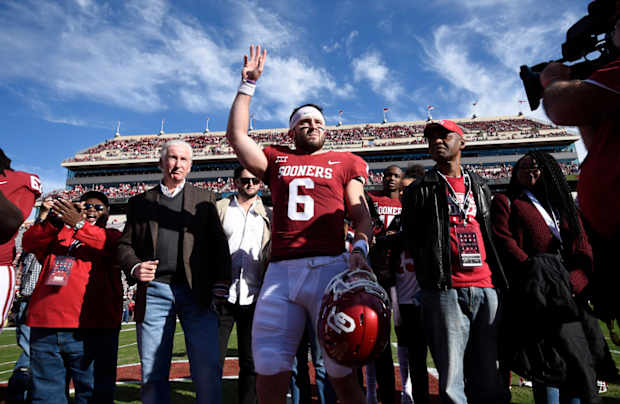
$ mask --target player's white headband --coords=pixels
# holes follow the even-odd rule
[[[322,113],[314,107],[310,106],[304,106],[295,112],[293,116],[290,118],[289,125],[290,129],[294,128],[298,122],[302,119],[309,118],[316,118],[320,119],[325,124],[325,120]]]

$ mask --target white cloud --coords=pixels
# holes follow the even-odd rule
[[[527,4],[519,2],[485,0],[461,2],[442,1],[443,6],[464,7],[464,24],[441,25],[435,28],[430,39],[418,38],[424,51],[427,70],[439,76],[449,83],[447,89],[432,92],[438,99],[433,102],[449,105],[450,110],[441,112],[453,115],[467,116],[474,112],[479,116],[504,115],[514,115],[520,108],[518,101],[526,98],[518,73],[520,64],[532,65],[560,56],[560,48],[567,28],[579,18],[574,10],[567,10],[560,14],[551,6],[524,0]],[[542,107],[533,113],[523,104],[522,109],[526,114],[545,119]],[[471,103],[478,99],[478,105],[474,108]]]
[[[354,80],[357,82],[368,80],[371,88],[376,93],[383,96],[388,102],[395,102],[403,90],[400,84],[394,78],[393,74],[386,65],[378,52],[369,52],[352,61]]]
[[[308,65],[296,58],[286,58],[274,57],[268,60],[269,66],[260,82],[261,99],[276,105],[276,117],[286,122],[291,111],[294,107],[306,102],[322,103],[322,96],[328,92],[343,95],[351,88],[346,86],[340,90],[336,83],[326,70]]]
[[[78,8],[31,0],[20,3],[10,3],[0,14],[0,19],[5,25],[0,32],[0,57],[7,62],[0,65],[0,79],[7,81],[17,78],[33,80],[55,91],[58,96],[65,99],[85,97],[90,100],[142,112],[153,112],[181,104],[190,111],[225,110],[230,106],[237,86],[242,57],[250,42],[263,44],[276,53],[296,38],[294,31],[276,15],[250,1],[236,0],[234,9],[239,14],[230,18],[238,24],[231,27],[232,44],[222,43],[222,32],[213,33],[190,16],[175,16],[167,1],[135,0],[125,3],[124,9],[112,11],[95,7],[89,0],[76,0]],[[299,59],[270,56],[264,79],[261,86],[279,108],[310,96],[316,97],[326,89],[335,90],[337,95],[345,95],[326,71]]]
[[[330,44],[321,46],[322,50],[326,53],[331,53],[340,49],[344,48],[348,55],[350,56],[350,50],[352,45],[354,41],[359,35],[359,31],[353,30],[348,34],[346,38],[335,41]]]

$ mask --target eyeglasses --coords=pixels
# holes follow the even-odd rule
[[[105,208],[105,206],[100,204],[96,204],[86,203],[84,205],[84,209],[87,210],[91,209],[89,208],[93,208],[96,210],[100,212],[104,210]]]
[[[251,185],[256,185],[260,184],[260,180],[257,178],[241,177],[243,178],[239,178],[239,181],[244,185],[248,185],[253,184]]]

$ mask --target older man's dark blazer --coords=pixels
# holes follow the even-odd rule
[[[183,207],[181,213],[165,211],[166,208],[159,205],[160,185],[129,199],[127,211],[127,222],[118,246],[118,259],[123,270],[131,280],[130,270],[138,263],[154,259],[157,249],[157,236],[159,226],[171,226],[178,227],[182,233],[182,256],[185,274],[195,301],[199,304],[206,306],[210,305],[213,285],[217,282],[229,285],[231,281],[231,262],[227,239],[221,225],[215,205],[216,194],[186,183],[183,189]],[[136,294],[135,318],[137,322],[143,321],[146,303],[146,289],[149,282],[139,282]]]

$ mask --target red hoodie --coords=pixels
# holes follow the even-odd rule
[[[24,250],[34,253],[43,265],[41,275],[29,303],[27,325],[32,327],[55,328],[115,328],[120,327],[122,308],[122,287],[120,270],[115,261],[116,246],[121,234],[118,230],[106,229],[87,223],[78,232],[66,226],[59,230],[48,222],[36,224],[24,233],[22,242]],[[76,258],[65,286],[54,286],[45,284],[54,265],[56,256],[68,256]],[[69,253],[69,246],[78,242]]]

